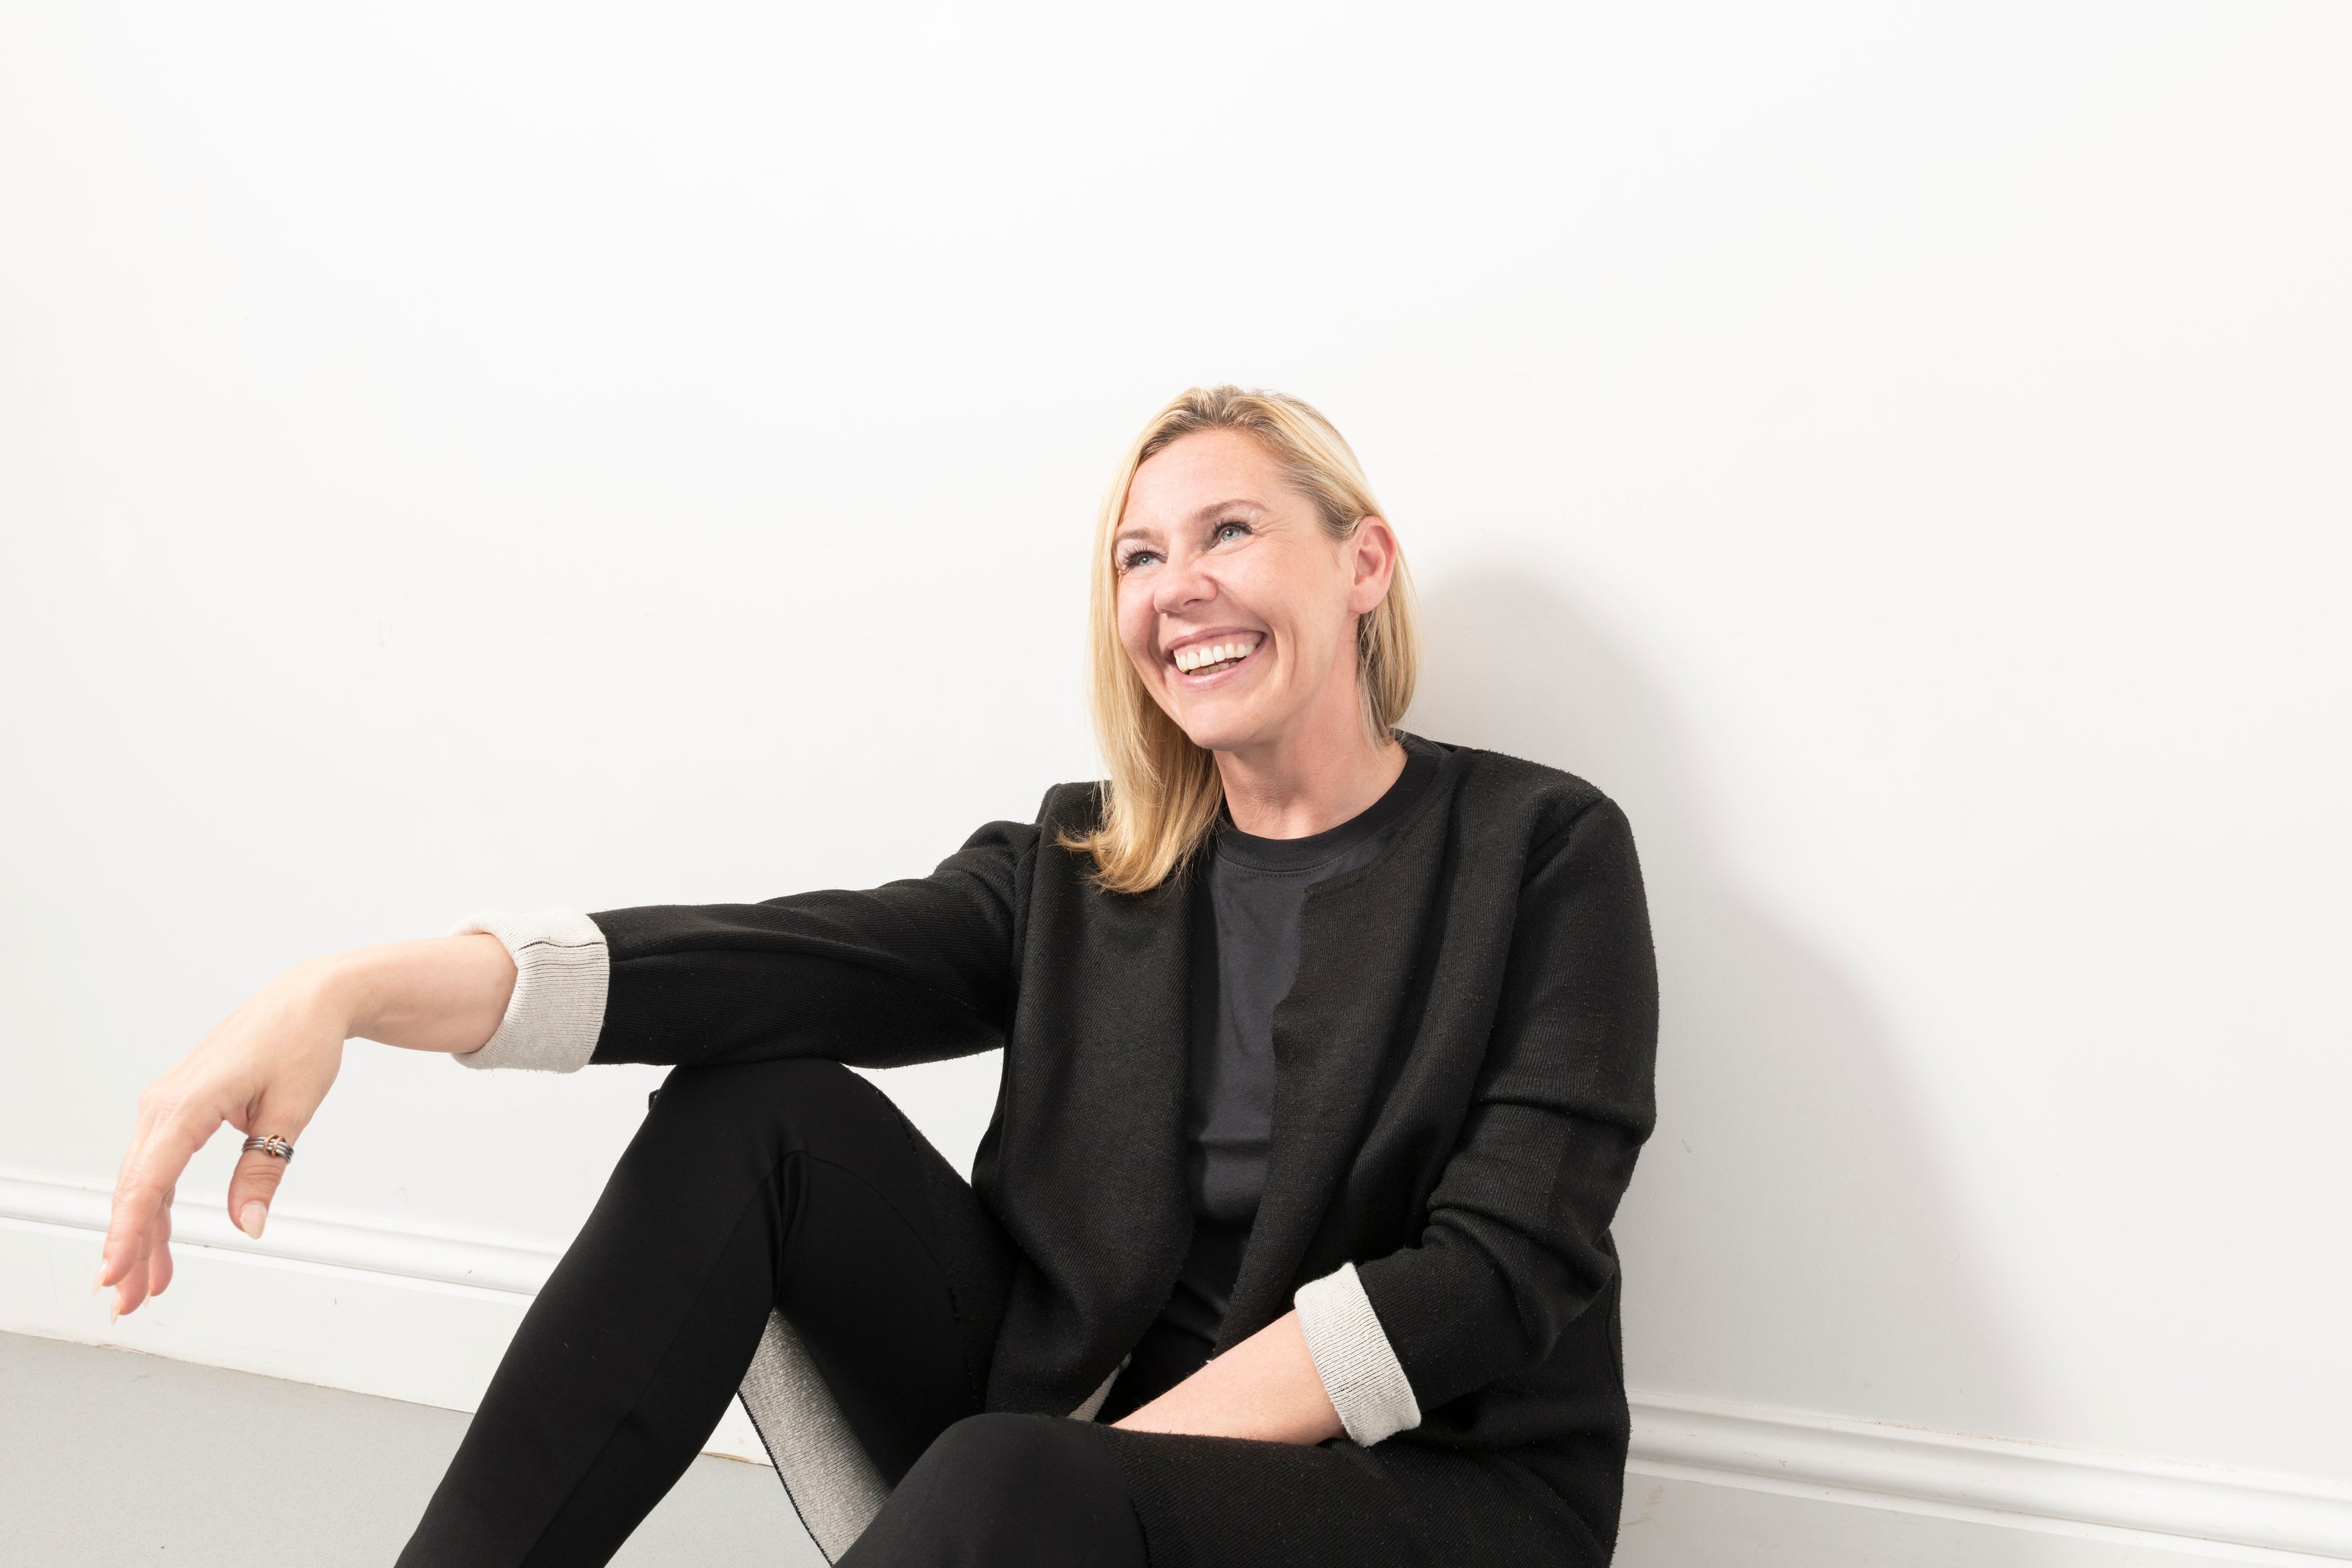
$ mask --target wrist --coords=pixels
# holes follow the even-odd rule
[[[371,950],[360,950],[307,960],[286,972],[275,984],[284,1005],[345,1041],[364,1034],[373,1014],[373,992],[366,962]]]

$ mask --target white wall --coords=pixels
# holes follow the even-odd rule
[[[1161,397],[1201,379],[1276,384],[1317,399],[1353,437],[1409,545],[1434,635],[1415,729],[1584,772],[1626,803],[1646,856],[1667,991],[1660,1125],[1625,1213],[1630,1377],[1646,1393],[2352,1480],[2347,920],[2352,451],[2352,12],[2315,5],[1416,8],[540,7],[8,6],[0,45],[0,1165],[41,1180],[108,1181],[139,1089],[268,973],[314,951],[443,929],[470,909],[742,899],[921,871],[988,816],[1026,816],[1049,782],[1094,773],[1077,676],[1087,517],[1117,449]],[[552,1249],[579,1223],[656,1074],[499,1078],[358,1047],[286,1187],[285,1212]],[[993,1089],[987,1061],[900,1079],[941,1146],[967,1156]],[[220,1190],[226,1136],[187,1185]]]

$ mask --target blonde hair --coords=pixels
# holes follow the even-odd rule
[[[1093,856],[1097,883],[1109,892],[1138,893],[1158,887],[1182,866],[1213,829],[1222,800],[1222,784],[1212,752],[1194,744],[1150,695],[1129,658],[1118,632],[1116,540],[1135,474],[1144,462],[1186,435],[1229,429],[1251,436],[1281,465],[1288,482],[1313,500],[1331,539],[1349,540],[1365,517],[1381,511],[1355,455],[1331,422],[1306,402],[1279,393],[1224,386],[1187,390],[1157,413],[1132,443],[1105,496],[1097,521],[1090,603],[1090,702],[1097,740],[1110,775],[1097,827],[1084,835],[1061,837],[1063,847]],[[1411,582],[1400,551],[1385,598],[1358,621],[1358,678],[1362,714],[1370,734],[1385,741],[1409,705],[1420,668],[1421,639]]]

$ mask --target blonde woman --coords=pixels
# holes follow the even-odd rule
[[[1623,815],[1591,785],[1550,768],[1399,732],[1419,653],[1399,541],[1339,432],[1297,399],[1220,386],[1178,397],[1137,438],[1107,499],[1095,547],[1093,702],[1110,780],[1048,790],[1034,824],[991,823],[925,879],[750,904],[477,918],[472,933],[315,960],[267,986],[147,1093],[118,1187],[101,1276],[126,1311],[168,1282],[168,1192],[189,1155],[226,1121],[254,1136],[230,1192],[231,1215],[254,1232],[351,1037],[454,1054],[466,1065],[565,1070],[614,1060],[673,1065],[641,1131],[522,1326],[400,1563],[407,1565],[602,1563],[680,1474],[739,1388],[819,1545],[845,1565],[1601,1564],[1612,1550],[1627,1439],[1612,1217],[1651,1122],[1655,978],[1634,847]],[[849,1066],[892,1066],[1003,1047],[1000,1098],[968,1184]]]

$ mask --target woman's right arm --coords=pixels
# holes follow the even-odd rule
[[[563,1068],[589,1061],[700,1065],[814,1056],[865,1068],[887,1068],[979,1052],[1001,1046],[1017,990],[1021,932],[1042,837],[1038,824],[987,823],[928,876],[861,890],[820,890],[751,904],[650,907],[599,911],[592,921],[609,957],[592,1028],[538,1028],[541,1008],[520,1003],[509,1033],[570,1049],[546,1049],[534,1061],[502,1046],[483,1058],[512,1056],[516,1065]]]
[[[289,971],[223,1021],[190,1055],[142,1094],[135,1132],[119,1174],[98,1287],[114,1287],[117,1312],[129,1311],[168,1284],[171,1191],[189,1159],[226,1121],[247,1133],[297,1139],[333,1083],[347,1037],[452,1054],[466,1066],[570,1071],[594,1061],[696,1065],[816,1055],[861,1066],[892,1066],[985,1050],[1000,1044],[1014,985],[1018,925],[1041,836],[1038,825],[988,823],[930,875],[867,890],[807,893],[751,905],[662,906],[583,914],[483,915],[467,922],[473,934],[382,946],[314,961]],[[232,1220],[257,1237],[285,1163],[258,1151],[240,1156],[226,1201]]]
[[[119,1171],[96,1289],[114,1288],[116,1314],[133,1310],[171,1280],[170,1210],[173,1188],[189,1160],[226,1122],[245,1133],[298,1140],[336,1078],[345,1040],[360,1037],[409,1048],[450,1053],[475,1051],[498,1031],[515,987],[517,968],[498,936],[474,934],[383,945],[308,962],[283,973],[225,1018],[184,1059],[142,1092],[133,1136]],[[226,1205],[233,1223],[257,1237],[285,1168],[284,1161],[255,1151],[240,1155],[231,1180]]]

